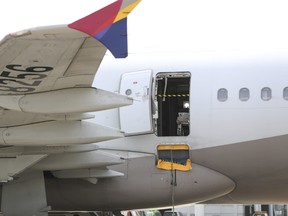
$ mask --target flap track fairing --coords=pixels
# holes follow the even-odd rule
[[[93,123],[84,121],[52,121],[50,122],[46,122],[15,127],[3,128],[0,129],[0,145],[27,146],[61,146],[77,144],[86,144],[99,142],[123,137],[123,133],[117,129],[107,127]]]
[[[0,95],[0,106],[6,109],[30,113],[47,114],[57,114],[78,113],[91,112],[121,107],[122,106],[131,105],[133,101],[129,97],[103,90],[94,88],[72,88],[68,89],[64,89],[47,92],[23,95]]]

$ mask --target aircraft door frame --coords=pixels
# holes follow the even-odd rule
[[[188,136],[190,132],[190,97],[191,73],[187,71],[177,72],[160,72],[156,74],[155,79],[155,84],[154,97],[153,101],[156,108],[155,113],[153,116],[153,120],[155,129],[155,134],[158,136]]]

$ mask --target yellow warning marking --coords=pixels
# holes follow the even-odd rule
[[[174,163],[162,160],[158,160],[157,167],[157,168],[166,170],[170,170],[174,169],[172,170],[186,171],[190,171],[192,168],[192,164],[190,159],[187,159],[186,161],[186,165],[178,164],[179,163]]]
[[[130,12],[139,4],[141,0],[138,0],[136,1],[123,9],[120,11],[119,12],[116,17],[114,21],[114,23],[127,17]]]
[[[169,158],[168,160],[162,159],[159,158],[157,161],[157,168],[167,170],[173,170],[188,171],[192,169],[192,164],[191,159],[187,158],[185,162],[185,164],[169,161]],[[168,144],[162,144],[157,146],[157,150],[158,152],[163,151],[171,151],[171,161],[173,152],[182,151],[189,151],[189,145],[185,144],[172,144],[174,145]],[[185,160],[185,158],[182,159]]]
[[[176,94],[178,95],[174,94],[159,94],[156,96],[161,97],[190,97],[190,94]]]
[[[177,144],[175,145],[159,145],[157,146],[157,150],[189,150],[189,146],[186,144]]]

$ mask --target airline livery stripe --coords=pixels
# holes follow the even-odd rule
[[[137,5],[141,0],[123,1],[125,0],[118,0],[113,3],[91,14],[68,25],[68,27],[72,28],[85,33],[93,37],[102,43],[106,48],[110,50],[114,57],[119,58],[123,58],[127,57],[128,53],[127,42],[127,16]]]

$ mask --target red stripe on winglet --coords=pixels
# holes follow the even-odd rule
[[[123,0],[119,0],[115,2],[91,14],[68,25],[69,27],[86,33],[90,35],[91,36],[93,36],[113,23],[120,9]]]

